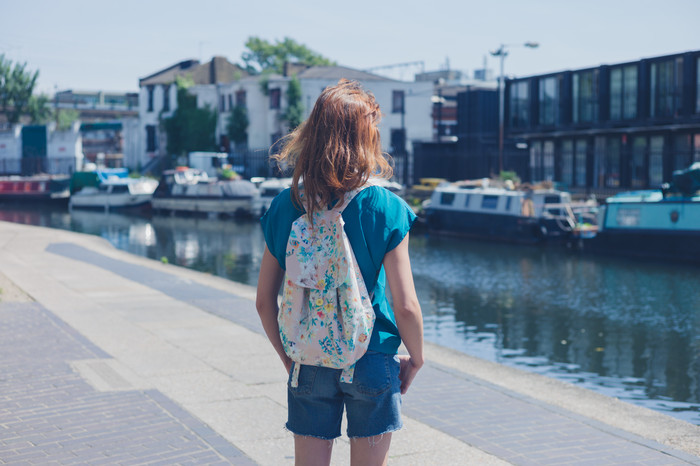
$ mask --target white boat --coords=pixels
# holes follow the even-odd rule
[[[430,232],[483,239],[521,243],[540,243],[556,241],[567,241],[577,234],[577,215],[574,210],[593,207],[584,204],[578,205],[572,203],[569,193],[551,189],[517,190],[507,188],[444,183],[434,190],[429,200],[424,203],[426,215],[426,226]]]
[[[255,204],[260,195],[258,190],[252,182],[240,179],[228,180],[218,180],[210,177],[202,170],[185,167],[180,167],[164,172],[152,200],[153,209],[159,212],[176,212],[192,214],[231,216],[251,215]]]
[[[156,180],[144,177],[135,178],[119,175],[111,175],[101,179],[96,186],[85,186],[70,196],[69,203],[69,209],[91,209],[108,211],[113,210],[120,210],[148,208],[158,184]]]
[[[259,182],[257,183],[260,194],[259,198],[255,202],[253,209],[253,213],[256,215],[263,215],[268,210],[273,199],[285,189],[291,187],[292,181],[292,178],[271,178],[260,180],[250,180]]]

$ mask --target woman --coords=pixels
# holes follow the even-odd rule
[[[400,413],[401,394],[405,394],[423,363],[423,340],[422,317],[413,282],[408,251],[408,232],[416,216],[403,200],[382,187],[370,185],[352,199],[342,214],[347,234],[373,303],[376,319],[368,351],[356,364],[353,383],[340,383],[340,369],[300,365],[299,386],[292,388],[288,383],[288,430],[295,434],[295,458],[298,465],[326,465],[330,463],[333,439],[339,437],[343,409],[345,405],[351,444],[351,464],[356,465],[386,465],[392,432],[402,428]],[[319,97],[308,119],[290,135],[288,142],[277,158],[280,166],[294,166],[292,187],[278,195],[261,221],[266,242],[258,283],[256,305],[265,331],[289,374],[293,363],[283,349],[278,326],[278,295],[284,275],[286,246],[292,223],[302,214],[327,208],[342,199],[344,194],[364,185],[371,175],[389,177],[392,171],[381,150],[379,130],[380,111],[375,99],[355,82],[342,80],[335,86],[326,88]],[[387,282],[393,299],[393,309],[388,303],[385,292]],[[409,355],[396,355],[401,341],[405,346]]]

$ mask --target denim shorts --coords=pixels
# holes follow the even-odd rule
[[[298,387],[292,388],[288,382],[288,421],[285,428],[296,435],[309,436],[324,439],[335,439],[341,435],[341,424],[344,406],[348,422],[347,433],[349,438],[370,437],[398,430],[403,426],[400,412],[401,402],[399,375],[399,361],[397,356],[372,351],[368,351],[356,364],[352,384],[340,382],[341,369],[301,365]]]

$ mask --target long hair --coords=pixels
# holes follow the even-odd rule
[[[387,178],[391,176],[392,170],[382,151],[378,126],[381,116],[380,109],[372,94],[362,89],[359,83],[342,79],[337,85],[327,87],[318,98],[308,119],[289,135],[281,152],[273,156],[280,165],[293,166],[292,199],[299,206],[303,206],[309,214],[325,208],[334,199],[342,199],[345,193],[361,186],[373,175]],[[303,197],[300,189],[300,182],[303,183]]]

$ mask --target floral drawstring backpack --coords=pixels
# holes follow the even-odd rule
[[[291,382],[292,387],[298,386],[300,364],[342,369],[341,382],[352,383],[356,361],[364,355],[368,347],[375,319],[372,303],[353,251],[344,229],[342,213],[352,199],[368,184],[346,194],[342,202],[330,209],[315,212],[311,218],[306,213],[293,222],[286,249],[286,272],[284,280],[283,295],[278,316],[280,335],[286,354],[295,362]]]

